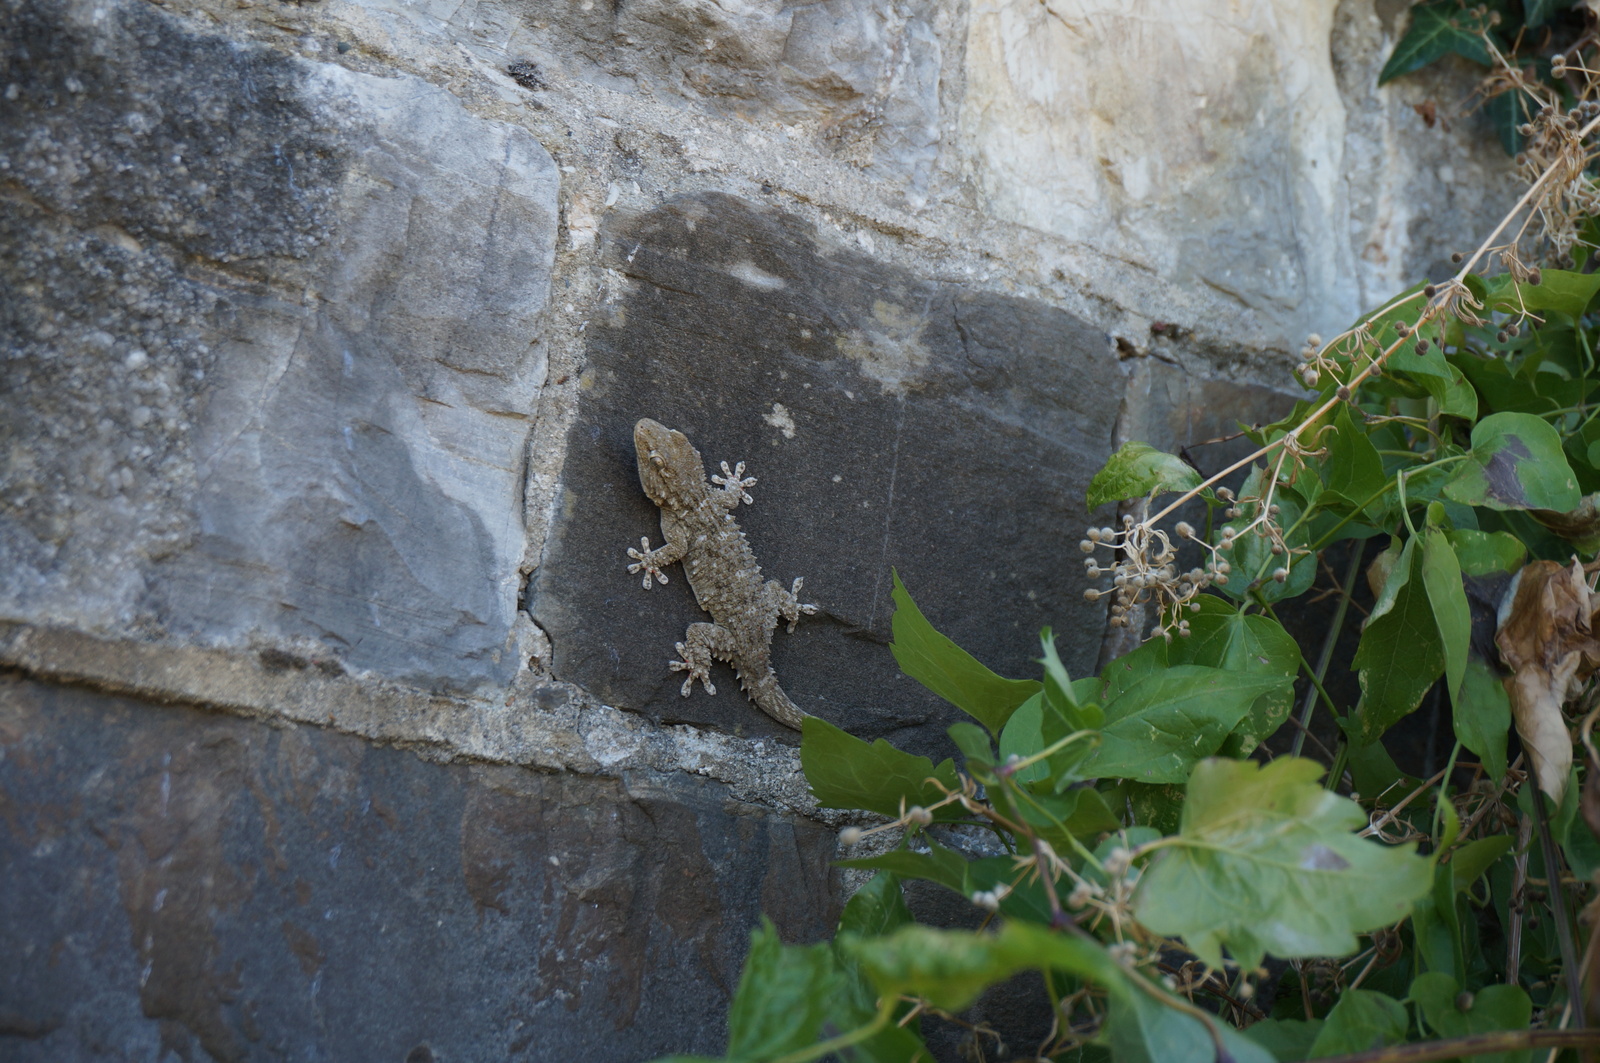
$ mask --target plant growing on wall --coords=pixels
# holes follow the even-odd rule
[[[936,631],[896,576],[893,654],[903,670],[971,717],[949,729],[961,766],[857,739],[814,717],[803,724],[802,767],[821,806],[878,813],[881,825],[844,831],[847,847],[883,831],[895,847],[843,863],[874,875],[847,903],[835,939],[808,947],[782,946],[770,925],[758,930],[730,1014],[729,1061],[906,1060],[928,1057],[918,1029],[924,1015],[955,1016],[988,988],[1027,970],[1040,972],[1053,1023],[1038,1045],[1009,1046],[1011,1058],[1206,1061],[1528,1059],[1530,1049],[1600,1048],[1588,1013],[1600,990],[1600,764],[1590,734],[1600,710],[1587,682],[1600,665],[1600,560],[1600,280],[1591,147],[1599,123],[1591,39],[1566,49],[1547,80],[1521,78],[1493,10],[1432,1],[1418,6],[1385,76],[1401,74],[1471,37],[1517,95],[1527,194],[1449,279],[1416,285],[1327,342],[1312,338],[1294,371],[1308,393],[1281,422],[1247,430],[1253,452],[1212,476],[1140,442],[1121,447],[1090,485],[1088,510],[1120,503],[1117,520],[1089,527],[1079,543],[1092,600],[1106,600],[1110,622],[1149,637],[1095,677],[1071,678],[1045,630],[1036,677],[1000,677]],[[1432,696],[1448,701],[1452,727],[1446,766],[1425,780],[1405,775],[1384,750],[1383,735]],[[955,891],[985,916],[977,930],[937,929],[914,922],[901,891],[909,878]],[[1279,620],[1298,598],[1331,586],[1337,618],[1321,643],[1302,647]],[[1351,611],[1363,611],[1353,705],[1330,693],[1334,643]],[[1537,26],[1543,7],[1530,1],[1519,12],[1522,28]],[[992,1034],[973,1030],[974,1059],[994,1049]]]

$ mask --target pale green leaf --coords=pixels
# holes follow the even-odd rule
[[[1554,269],[1541,269],[1539,285],[1516,281],[1510,274],[1501,274],[1487,280],[1486,309],[1516,315],[1529,311],[1540,313],[1552,311],[1575,318],[1582,315],[1600,288],[1600,274]]]
[[[898,849],[872,857],[838,861],[838,866],[846,868],[876,870],[890,873],[902,878],[910,878],[933,882],[965,896],[969,873],[969,862],[959,854],[936,843],[929,842],[929,852],[918,852],[907,849]]]
[[[729,1033],[728,1056],[732,1059],[772,1059],[815,1043],[824,1020],[829,1017],[833,996],[841,981],[831,946],[825,943],[806,947],[785,947],[771,921],[763,917],[761,928],[753,931],[742,977],[728,1012]]]
[[[1309,1058],[1309,1053],[1323,1025],[1323,1019],[1293,1020],[1268,1018],[1251,1024],[1244,1030],[1245,1036],[1266,1048],[1279,1063],[1299,1063]]]
[[[1432,972],[1419,975],[1411,984],[1409,995],[1420,1011],[1423,1020],[1437,1037],[1456,1038],[1501,1031],[1527,1029],[1531,1023],[1532,1005],[1527,993],[1518,986],[1502,985],[1487,986],[1464,998],[1455,979],[1446,974]],[[1531,1057],[1528,1051],[1480,1054],[1473,1057],[1474,1063],[1523,1063]]]
[[[898,877],[887,871],[875,876],[853,894],[846,903],[839,922],[839,931],[866,936],[882,936],[912,923],[913,919],[905,902]]]
[[[1328,452],[1323,468],[1325,489],[1322,499],[1326,502],[1330,493],[1354,507],[1361,507],[1375,494],[1383,490],[1388,481],[1381,459],[1365,428],[1353,423],[1348,404],[1341,404],[1332,419],[1329,429],[1319,435],[1320,445],[1326,447]]]
[[[1197,764],[1190,779],[1179,836],[1157,855],[1141,879],[1133,899],[1138,919],[1158,934],[1179,935],[1202,960],[1220,969],[1224,947],[1242,968],[1256,967],[1265,952],[1284,958],[1348,955],[1358,947],[1355,935],[1397,922],[1432,885],[1431,863],[1408,848],[1390,847],[1351,833],[1367,824],[1366,815],[1355,802],[1325,790],[1317,783],[1323,768],[1303,758],[1280,757],[1264,767],[1253,762],[1212,759]]]
[[[1463,575],[1480,576],[1497,572],[1514,573],[1527,559],[1527,547],[1518,539],[1506,531],[1488,532],[1472,529],[1457,529],[1446,533],[1456,553]]]
[[[1511,849],[1515,839],[1509,835],[1498,835],[1473,840],[1451,854],[1450,866],[1455,890],[1461,892],[1469,889],[1493,863]]]
[[[922,997],[935,1007],[954,1013],[971,1003],[985,989],[1025,970],[1059,971],[1105,989],[1112,999],[1108,1034],[1119,1063],[1211,1063],[1216,1057],[1215,1045],[1201,1022],[1167,1005],[1170,995],[1113,960],[1101,944],[1085,935],[1057,932],[1025,922],[1009,921],[996,934],[909,926],[886,938],[841,940],[841,948],[856,960],[882,993]],[[1221,1023],[1224,1045],[1236,1063],[1274,1063],[1270,1053]]]
[[[1492,779],[1500,780],[1507,772],[1507,745],[1512,716],[1509,697],[1500,679],[1485,661],[1473,658],[1468,661],[1459,698],[1452,702],[1453,724],[1457,739],[1480,759]]]
[[[1453,700],[1459,696],[1467,663],[1471,634],[1471,620],[1460,567],[1454,551],[1444,531],[1437,527],[1430,527],[1425,531],[1421,572],[1428,600],[1432,607],[1444,656],[1447,688]]]
[[[1276,620],[1259,613],[1245,615],[1222,598],[1204,594],[1194,600],[1200,609],[1185,615],[1191,625],[1189,638],[1175,638],[1167,648],[1167,659],[1172,665],[1189,664],[1219,668],[1240,673],[1287,678],[1291,683],[1273,688],[1259,696],[1235,731],[1249,739],[1245,753],[1275,732],[1287,717],[1293,702],[1292,682],[1300,667],[1300,651],[1297,643]]]
[[[1309,1059],[1358,1053],[1405,1042],[1409,1022],[1404,1006],[1382,993],[1359,989],[1347,989],[1340,994],[1338,1001],[1325,1019],[1323,1026],[1311,1049]]]
[[[1232,569],[1225,584],[1220,589],[1231,597],[1241,600],[1259,600],[1270,603],[1297,596],[1309,589],[1316,576],[1317,556],[1306,549],[1308,529],[1304,526],[1290,534],[1304,510],[1290,492],[1280,491],[1273,496],[1280,512],[1273,519],[1285,532],[1289,549],[1298,551],[1293,558],[1272,554],[1270,540],[1252,531],[1238,536],[1230,548],[1219,551],[1219,556],[1228,561]],[[1268,473],[1258,465],[1253,469],[1238,492],[1239,497],[1261,499],[1269,487]],[[1245,528],[1259,514],[1261,501],[1239,503],[1242,515],[1229,523],[1233,528]],[[1271,577],[1280,566],[1289,570],[1282,584]]]
[[[1199,486],[1202,478],[1193,468],[1175,456],[1158,450],[1144,442],[1130,441],[1123,444],[1091,481],[1087,495],[1087,507],[1090,512],[1104,504],[1149,496],[1171,491],[1187,491]]]
[[[1101,733],[1101,744],[1080,768],[1083,777],[1118,777],[1149,783],[1183,783],[1195,762],[1214,753],[1261,696],[1279,692],[1293,681],[1281,675],[1240,672],[1190,665],[1176,665],[1141,679],[1104,706],[1106,720]]]

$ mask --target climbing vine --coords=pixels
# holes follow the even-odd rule
[[[1382,77],[1399,78],[1453,51],[1488,68],[1480,97],[1528,184],[1522,198],[1449,278],[1415,285],[1329,340],[1311,336],[1292,372],[1306,395],[1281,422],[1244,429],[1251,452],[1212,474],[1141,442],[1125,444],[1093,479],[1086,501],[1093,520],[1080,540],[1089,601],[1106,601],[1109,623],[1147,638],[1096,676],[1072,678],[1043,631],[1037,676],[1002,678],[939,633],[896,575],[893,653],[901,669],[969,717],[948,730],[960,764],[861,741],[815,717],[804,720],[801,763],[819,805],[878,817],[842,832],[846,866],[873,875],[848,901],[833,941],[783,946],[769,924],[758,930],[729,1016],[728,1061],[930,1059],[919,1028],[927,1016],[959,1017],[981,993],[1023,971],[1039,971],[1052,1022],[1037,1044],[1004,1046],[1010,1058],[1235,1061],[1529,1058],[1531,1049],[1600,1048],[1590,1012],[1600,993],[1600,764],[1591,735],[1600,707],[1588,680],[1600,666],[1600,560],[1600,284],[1594,138],[1600,126],[1600,47],[1593,26],[1557,2],[1487,5],[1431,0],[1417,5]],[[1449,705],[1448,760],[1427,779],[1405,773],[1384,746],[1384,735],[1433,697]],[[977,930],[939,929],[914,921],[901,887],[915,878],[958,893],[982,918]],[[1303,646],[1285,623],[1314,594],[1334,600],[1332,628]],[[1002,1058],[997,1033],[970,1028],[970,1058]],[[1347,623],[1360,630],[1354,658],[1339,663],[1334,650]]]

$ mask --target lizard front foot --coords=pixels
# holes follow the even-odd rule
[[[636,563],[628,565],[628,572],[636,574],[643,572],[642,586],[648,591],[652,586],[652,577],[664,585],[670,582],[656,562],[659,551],[650,550],[648,537],[641,537],[641,549],[628,548],[627,553],[629,557],[636,559]]]
[[[673,671],[687,671],[689,674],[682,685],[681,694],[685,697],[689,696],[694,682],[699,679],[708,695],[714,695],[716,690],[709,676],[710,657],[699,647],[686,647],[685,642],[679,642],[674,645],[677,652],[688,660],[669,660],[669,668]]]
[[[745,462],[738,462],[731,470],[728,462],[724,461],[720,463],[722,475],[712,475],[711,482],[723,488],[724,497],[730,500],[730,505],[734,505],[741,500],[748,505],[753,503],[753,499],[746,489],[758,482],[755,477],[743,478]]]

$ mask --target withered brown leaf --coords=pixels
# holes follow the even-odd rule
[[[1600,642],[1592,633],[1596,599],[1589,589],[1581,566],[1575,559],[1570,567],[1543,560],[1524,565],[1509,590],[1509,608],[1503,605],[1495,642],[1513,675],[1506,681],[1515,725],[1541,788],[1558,806],[1564,794],[1572,761],[1572,739],[1562,711],[1563,702],[1579,693],[1585,680],[1600,666]]]

